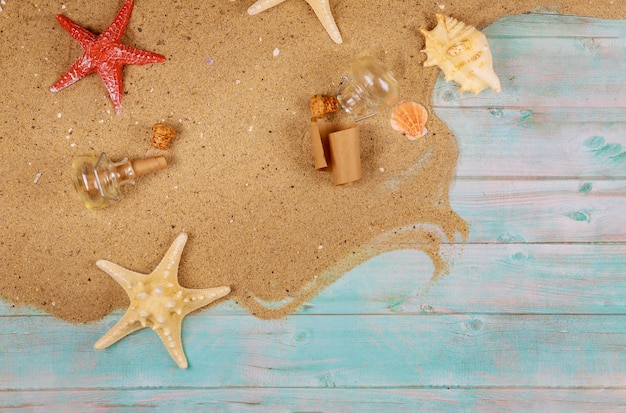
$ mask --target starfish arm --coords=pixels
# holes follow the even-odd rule
[[[162,273],[170,277],[177,282],[177,272],[183,249],[187,241],[188,237],[186,233],[181,232],[174,241],[153,273]]]
[[[108,347],[128,335],[140,329],[144,328],[131,311],[129,309],[122,318],[103,336],[94,344],[94,349],[100,350]]]
[[[116,61],[117,61],[125,65],[142,65],[162,62],[166,60],[165,56],[160,54],[147,51],[129,46],[120,44],[116,51],[117,51]]]
[[[286,0],[258,0],[251,6],[247,10],[249,15],[255,15],[259,13],[277,5],[285,1]]]
[[[131,16],[134,4],[134,0],[125,0],[116,17],[112,22],[99,37],[100,39],[113,42],[114,43],[119,43],[122,38]]]
[[[172,358],[181,369],[185,369],[189,366],[184,352],[181,335],[182,337],[182,317],[175,320],[160,328],[155,329],[155,331],[158,335]]]
[[[109,95],[111,101],[117,114],[121,113],[121,103],[123,91],[122,76],[122,65],[112,65],[107,63],[99,66],[97,70],[98,74],[105,86]]]
[[[147,275],[128,270],[116,264],[109,261],[103,260],[98,260],[96,263],[97,266],[108,274],[117,282],[122,286],[127,293],[131,292],[131,291],[134,286],[133,284],[143,280]],[[132,298],[129,293],[129,297]]]
[[[84,55],[82,55],[54,84],[50,88],[50,92],[57,92],[71,85],[86,76],[96,71],[96,69],[91,60]]]
[[[183,289],[185,298],[182,311],[182,316],[186,315],[215,301],[229,294],[232,290],[227,286],[223,286],[219,287],[204,289]]]
[[[329,3],[329,0],[306,0],[311,7],[327,32],[333,41],[338,44],[341,44],[343,40],[333,17],[332,14]]]
[[[88,45],[96,40],[97,36],[86,29],[76,24],[68,18],[60,14],[55,17],[59,23],[70,35],[74,39],[85,49]]]

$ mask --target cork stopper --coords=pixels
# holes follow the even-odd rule
[[[310,99],[310,108],[312,117],[317,118],[323,118],[328,114],[338,112],[339,104],[335,96],[324,96],[317,94]]]
[[[176,136],[176,130],[172,127],[168,125],[161,123],[157,123],[152,126],[153,136],[151,142],[151,146],[158,149],[165,150],[169,148],[170,143]]]
[[[140,177],[164,168],[167,166],[167,162],[164,156],[158,156],[154,157],[150,157],[141,159],[132,160],[131,162],[136,177]]]

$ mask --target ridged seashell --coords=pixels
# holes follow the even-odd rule
[[[318,94],[313,96],[310,100],[310,107],[311,113],[314,118],[321,118],[331,113],[337,112],[339,105],[337,100],[335,96],[323,96]]]
[[[420,29],[425,38],[425,48],[421,52],[426,53],[428,57],[424,63],[425,67],[436,65],[443,71],[446,81],[453,80],[461,85],[460,92],[469,91],[477,94],[488,87],[499,93],[501,89],[499,79],[493,69],[492,57],[487,40],[484,34],[473,27],[448,16],[437,14],[438,25],[431,31]]]
[[[428,118],[428,113],[424,106],[418,103],[410,101],[408,101],[401,104],[394,109],[390,120],[391,126],[394,129],[406,135],[409,140],[415,140],[427,134],[427,130],[425,126]]]

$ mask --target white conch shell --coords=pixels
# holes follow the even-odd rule
[[[436,65],[443,71],[446,81],[453,80],[461,85],[460,92],[469,91],[477,94],[488,87],[499,93],[501,88],[499,79],[493,69],[492,57],[487,40],[484,34],[473,27],[448,16],[436,14],[438,25],[431,31],[420,29],[425,38],[425,48],[420,52],[427,53],[427,59],[424,63],[425,67]]]

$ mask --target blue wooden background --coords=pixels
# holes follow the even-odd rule
[[[626,22],[547,14],[504,17],[483,31],[488,35],[503,93],[459,94],[456,86],[438,79],[431,106],[457,135],[461,153],[450,197],[453,209],[472,225],[467,244],[447,246],[459,254],[450,275],[423,289],[433,269],[429,257],[404,245],[360,265],[321,293],[298,313],[277,321],[259,320],[229,301],[184,319],[183,340],[191,368],[178,370],[152,330],[141,330],[104,351],[93,351],[93,343],[121,317],[119,311],[94,324],[72,325],[36,311],[0,303],[0,411],[39,412],[66,411],[145,412],[231,411],[236,412],[301,411],[379,412],[452,411],[526,411],[531,412],[626,411],[626,144],[626,56]]]

